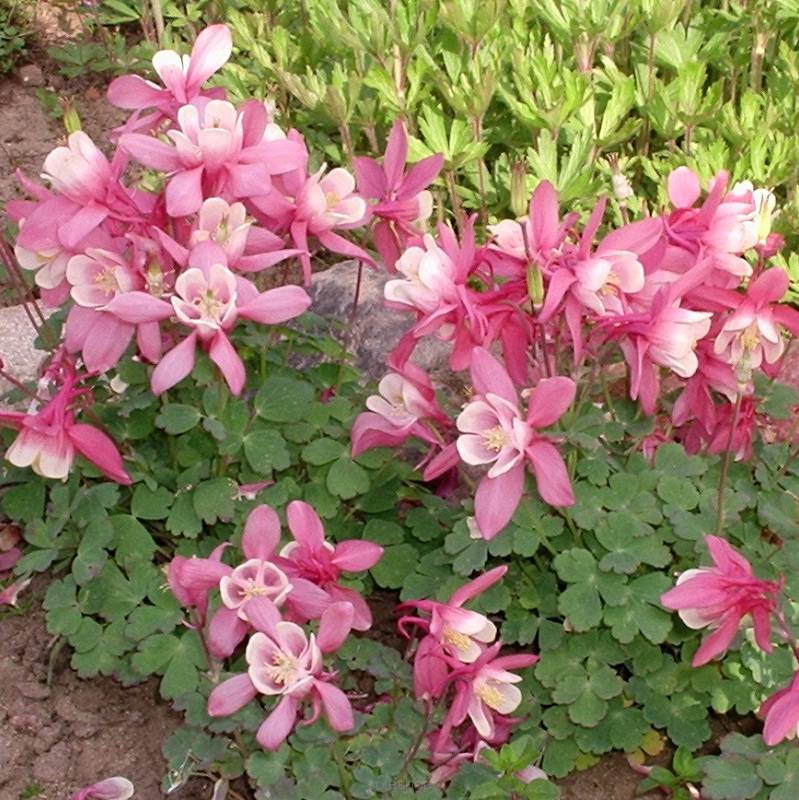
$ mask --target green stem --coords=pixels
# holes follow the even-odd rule
[[[739,390],[736,398],[732,421],[721,466],[721,471],[718,489],[717,510],[717,521],[715,531],[715,536],[720,536],[722,531],[724,520],[724,494],[731,456],[732,441],[740,412],[743,396]]]

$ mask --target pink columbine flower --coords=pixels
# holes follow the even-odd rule
[[[481,738],[485,740],[493,740],[497,728],[522,702],[522,694],[517,685],[523,678],[510,671],[530,666],[538,662],[538,656],[531,654],[521,654],[505,656],[498,656],[502,643],[498,641],[484,652],[474,663],[464,666],[451,675],[456,687],[454,696],[438,737],[438,742],[443,744],[449,737],[452,729],[462,724],[468,717]]]
[[[67,146],[57,147],[49,153],[44,162],[44,177],[58,193],[81,205],[88,205],[96,201],[105,201],[108,186],[112,179],[111,167],[107,159],[84,131],[76,131],[68,137]]]
[[[287,521],[294,540],[283,547],[276,562],[289,576],[292,581],[300,577],[323,590],[335,601],[345,601],[352,604],[354,611],[352,625],[355,630],[367,630],[372,624],[371,611],[362,596],[354,590],[340,585],[339,580],[343,572],[358,572],[368,570],[378,562],[383,553],[383,548],[372,542],[361,540],[347,540],[332,544],[326,541],[324,529],[320,518],[311,506],[301,501],[292,501],[287,508]]]
[[[108,89],[108,100],[115,106],[128,110],[159,109],[164,115],[173,116],[179,107],[191,101],[200,95],[202,85],[228,61],[232,50],[232,37],[226,25],[212,25],[200,32],[192,48],[191,55],[182,56],[175,51],[167,50],[158,51],[153,58],[153,66],[166,89],[135,75],[121,76],[112,81]]]
[[[220,560],[226,545],[216,548],[209,558],[194,558],[175,557],[169,567],[168,578],[171,589],[181,604],[199,610],[201,623],[206,617],[209,592],[219,587],[223,605],[210,618],[207,637],[209,649],[215,657],[224,658],[230,656],[247,634],[249,621],[248,605],[256,599],[265,598],[273,605],[280,603],[285,605],[295,618],[305,620],[319,618],[332,601],[328,593],[301,576],[288,578],[285,571],[276,562],[275,555],[280,539],[280,521],[273,508],[261,504],[251,511],[245,524],[241,545],[246,560],[244,564],[234,569]]]
[[[313,236],[324,246],[331,251],[352,257],[374,266],[373,259],[363,250],[335,233],[333,229],[349,229],[363,225],[367,216],[367,208],[365,200],[355,193],[355,180],[349,172],[342,168],[335,168],[325,175],[323,166],[316,174],[308,176],[303,173],[295,180],[301,180],[296,190],[296,203],[291,216],[290,233],[295,246],[298,250],[306,286],[310,284],[312,273],[308,237]]]
[[[674,209],[664,220],[665,231],[663,260],[676,272],[686,272],[700,255],[710,259],[712,269],[708,279],[711,284],[728,287],[737,285],[741,278],[751,275],[751,266],[741,254],[758,243],[752,223],[755,213],[755,203],[751,192],[741,191],[739,187],[725,194],[729,176],[725,171],[720,171],[710,183],[707,196],[699,208],[694,207],[702,192],[698,176],[687,167],[679,167],[670,174],[668,180],[668,194]]]
[[[122,134],[119,144],[123,150],[146,166],[173,174],[166,187],[166,210],[171,217],[182,217],[200,210],[204,197],[225,194],[234,200],[268,195],[271,185],[271,176],[303,168],[307,160],[307,152],[303,144],[293,139],[267,139],[267,112],[262,102],[249,101],[240,110],[225,100],[211,100],[182,106],[177,113],[178,128],[167,131],[173,146],[151,136],[134,133]]]
[[[516,390],[507,372],[487,350],[475,347],[472,357],[472,382],[478,394],[459,415],[457,448],[462,460],[469,465],[492,465],[478,487],[475,499],[475,516],[477,524],[484,538],[491,539],[508,523],[520,501],[524,490],[525,466],[529,463],[535,477],[539,493],[544,501],[554,506],[568,506],[575,502],[566,466],[551,438],[539,433],[539,429],[553,425],[572,403],[576,389],[573,380],[560,376],[541,380],[529,394],[527,415],[522,415]]]
[[[745,295],[732,293],[731,303],[737,301],[737,305],[724,323],[715,341],[714,351],[745,374],[761,366],[762,362],[773,364],[783,355],[785,344],[778,324],[784,324],[794,332],[799,332],[799,314],[792,308],[776,305],[788,289],[789,281],[787,274],[778,266],[765,271],[751,283]],[[717,293],[722,303],[730,296]]]
[[[79,390],[75,387],[79,379],[72,368],[65,368],[60,388],[39,412],[26,413],[11,411],[0,412],[0,423],[18,430],[18,435],[5,454],[6,459],[15,466],[32,468],[36,474],[53,479],[66,480],[77,452],[100,469],[108,478],[124,485],[130,484],[132,480],[124,468],[121,456],[114,442],[104,433],[94,426],[76,422],[72,407]]]
[[[350,730],[354,724],[352,709],[346,695],[330,682],[335,675],[323,671],[322,655],[336,651],[350,633],[353,609],[348,602],[333,603],[322,615],[317,635],[308,636],[300,626],[282,620],[275,606],[265,596],[253,600],[248,609],[248,616],[256,632],[251,638],[246,651],[248,672],[228,679],[213,689],[208,701],[208,714],[215,717],[233,714],[260,694],[282,698],[257,730],[256,739],[265,750],[273,751],[279,748],[296,724],[301,705],[310,699],[312,705],[312,716],[305,724],[315,721],[323,710],[331,727],[337,731]]]
[[[407,307],[427,315],[454,307],[458,302],[456,267],[449,255],[440,248],[432,236],[424,235],[424,247],[412,246],[396,261],[396,270],[404,277],[388,281],[384,287],[385,298],[389,305],[401,308]]]
[[[101,308],[119,294],[143,288],[143,280],[140,274],[133,270],[123,257],[114,252],[97,248],[88,248],[84,254],[73,256],[69,261],[66,268],[66,277],[71,287],[70,293],[73,299],[78,305],[89,308]]]
[[[662,595],[661,602],[666,608],[677,610],[684,624],[693,629],[709,628],[713,631],[703,642],[693,658],[693,666],[698,667],[724,653],[730,646],[744,618],[751,614],[757,645],[766,652],[771,652],[770,634],[771,630],[770,616],[776,607],[779,584],[754,577],[750,563],[723,539],[709,535],[704,538],[715,566],[688,570],[680,575],[674,588]]]
[[[758,711],[758,716],[765,720],[763,735],[766,745],[772,747],[784,740],[790,740],[799,736],[799,672],[797,672],[788,686],[777,691],[763,702]]]
[[[281,605],[293,588],[287,576],[281,569],[270,562],[255,558],[247,561],[234,569],[231,574],[221,578],[219,586],[222,602],[228,608],[236,611],[240,619],[247,621],[246,610],[247,603],[254,597],[266,596],[277,606]]]
[[[227,334],[239,317],[265,324],[275,324],[294,318],[306,310],[310,304],[310,298],[304,290],[295,286],[283,286],[260,293],[250,281],[236,276],[222,263],[224,255],[215,243],[206,242],[195,250],[200,265],[181,272],[175,284],[175,294],[170,303],[143,292],[131,292],[117,297],[107,305],[107,310],[124,321],[133,323],[150,322],[168,319],[174,313],[192,332],[160,360],[151,378],[151,389],[157,395],[175,385],[189,374],[194,366],[197,346],[201,346],[220,369],[232,393],[239,394],[243,389],[246,377],[244,367]],[[201,248],[207,252],[207,257],[199,252]]]
[[[404,626],[410,624],[418,625],[428,631],[427,635],[436,641],[446,654],[463,663],[474,663],[484,651],[487,645],[493,642],[496,637],[496,626],[485,615],[462,608],[464,604],[483,592],[502,579],[507,571],[507,566],[499,566],[470,581],[455,591],[446,603],[427,600],[406,601],[399,608],[412,607],[430,614],[429,619],[405,616],[399,620],[399,629],[405,633]]]
[[[71,796],[71,800],[127,800],[133,796],[134,792],[134,786],[132,782],[123,777],[113,777],[101,781],[78,791]]]
[[[378,201],[371,208],[371,213],[377,221],[373,230],[373,239],[383,261],[389,271],[394,271],[395,264],[410,237],[421,233],[420,224],[429,218],[432,212],[432,194],[426,189],[437,176],[443,164],[443,155],[438,154],[430,156],[415,164],[406,172],[408,144],[405,126],[401,120],[396,120],[390,133],[382,166],[373,159],[365,157],[356,158],[353,163],[358,182],[359,191],[368,199]]]
[[[367,411],[360,414],[354,422],[351,435],[353,457],[376,446],[396,446],[413,436],[432,444],[438,443],[439,439],[428,427],[426,422],[436,422],[446,426],[451,422],[437,404],[434,389],[428,376],[413,364],[406,364],[402,370],[403,374],[391,372],[383,377],[378,386],[378,394],[369,396],[366,401]]]

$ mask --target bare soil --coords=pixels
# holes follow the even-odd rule
[[[0,796],[4,800],[66,800],[74,791],[106,777],[121,775],[134,782],[137,799],[150,800],[162,797],[159,782],[166,769],[160,747],[179,723],[179,716],[157,700],[157,683],[152,681],[126,689],[109,678],[82,680],[69,668],[69,653],[63,651],[51,661],[53,639],[47,634],[35,589],[22,606],[33,606],[25,613],[8,610],[0,614]],[[209,786],[200,780],[169,796],[178,800],[208,800],[212,794]],[[52,681],[46,681],[51,668]]]

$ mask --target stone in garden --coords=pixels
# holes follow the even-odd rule
[[[20,68],[18,72],[20,82],[27,87],[43,87],[45,82],[43,73],[40,67],[35,64],[29,64]]]
[[[378,379],[387,372],[386,356],[396,345],[402,336],[414,323],[414,315],[386,308],[384,304],[383,287],[392,276],[383,269],[376,270],[364,265],[357,314],[349,336],[349,350],[354,355],[355,365],[371,378]],[[357,279],[358,265],[357,261],[343,261],[324,271],[314,274],[310,293],[313,300],[311,310],[326,319],[340,322],[343,327],[336,337],[341,341],[347,334],[346,327],[350,318]],[[428,336],[418,346],[412,359],[420,367],[433,374],[438,370],[447,371],[448,345]]]

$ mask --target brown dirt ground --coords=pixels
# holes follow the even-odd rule
[[[178,716],[157,700],[157,684],[153,681],[126,689],[111,679],[81,680],[69,667],[68,654],[63,652],[54,659],[51,685],[46,684],[53,642],[46,630],[36,595],[43,593],[43,587],[29,596],[22,606],[34,606],[26,614],[8,610],[0,614],[0,785],[1,800],[66,800],[73,791],[109,776],[122,775],[135,782],[137,799],[152,800],[162,796],[159,786],[161,776],[166,770],[160,747],[179,722]],[[206,783],[196,782],[169,796],[178,800],[208,800],[212,794]]]

